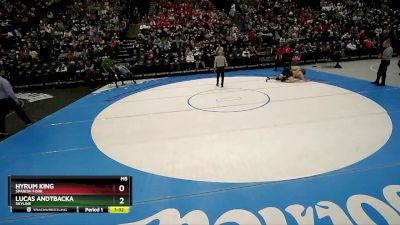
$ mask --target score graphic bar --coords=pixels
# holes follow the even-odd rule
[[[58,213],[56,212],[63,213],[104,213],[121,214],[125,214],[130,212],[130,207],[124,206],[120,206],[98,207],[21,207],[15,206],[17,207],[11,207],[11,212],[32,213]]]
[[[9,196],[8,202],[12,212],[74,212],[97,213],[126,213],[130,211],[125,208],[132,205],[132,180],[131,176],[9,176]],[[112,207],[117,207],[116,209],[109,210]]]

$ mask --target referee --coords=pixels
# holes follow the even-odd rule
[[[15,111],[16,114],[29,126],[32,122],[30,118],[29,118],[23,110],[21,106],[22,106],[22,102],[18,100],[9,82],[1,76],[0,77],[0,137],[6,137],[9,135],[5,130],[5,124],[6,116],[9,112],[11,110]]]
[[[223,57],[223,53],[222,51],[218,51],[218,56],[215,57],[214,64],[214,70],[217,74],[217,82],[216,86],[220,85],[219,84],[219,78],[221,75],[221,87],[223,87],[224,81],[224,67],[228,66],[227,60],[226,59],[224,55]]]
[[[390,39],[386,39],[383,44],[384,50],[379,56],[379,57],[381,60],[381,62],[377,73],[377,77],[375,81],[370,83],[376,84],[378,86],[385,86],[386,77],[387,69],[390,64],[390,61],[392,57],[393,53],[393,49],[390,44]],[[381,80],[381,83],[378,82]]]

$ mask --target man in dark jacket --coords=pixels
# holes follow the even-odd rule
[[[8,132],[7,134],[5,130],[5,125],[6,115],[12,110],[28,125],[32,123],[31,119],[28,117],[22,108],[22,102],[16,97],[11,85],[10,84],[6,79],[1,76],[0,77],[0,137],[4,137],[8,136]]]

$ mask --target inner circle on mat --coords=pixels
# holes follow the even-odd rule
[[[146,90],[126,97],[105,108],[95,119],[92,126],[92,136],[95,143],[102,152],[117,162],[144,172],[169,177],[190,180],[216,182],[256,182],[285,180],[312,176],[340,169],[358,162],[376,153],[388,140],[392,131],[392,123],[385,109],[375,102],[357,93],[338,87],[326,84],[313,82],[297,83],[285,83],[272,80],[266,84],[264,77],[239,76],[226,78],[224,89],[215,86],[215,79],[208,78],[174,83]],[[208,104],[217,108],[223,104],[238,105],[255,102],[265,103],[267,95],[272,99],[266,107],[232,113],[211,112],[192,108],[187,101],[192,96],[192,105],[201,108],[211,108]],[[255,90],[261,94],[250,91],[242,93],[238,90]],[[207,97],[198,95],[198,93],[207,93]]]
[[[217,89],[204,91],[196,94],[192,96],[188,99],[188,104],[195,109],[211,112],[241,112],[245,111],[252,110],[262,107],[268,104],[270,100],[269,96],[265,93],[255,90],[242,89],[234,88],[227,88],[223,89]]]

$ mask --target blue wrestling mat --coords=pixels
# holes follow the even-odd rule
[[[93,135],[92,128],[96,117],[116,102],[158,88],[165,88],[169,85],[202,80],[212,78],[210,87],[215,88],[215,74],[206,74],[160,79],[91,94],[38,122],[6,140],[0,143],[0,195],[2,200],[0,207],[0,224],[31,225],[52,224],[56,225],[87,224],[114,224],[216,224],[308,224],[400,224],[400,89],[393,87],[378,87],[367,82],[331,74],[308,70],[307,77],[314,83],[325,84],[347,90],[367,98],[381,107],[386,111],[392,127],[388,128],[389,134],[379,149],[355,162],[349,162],[344,166],[308,176],[297,176],[290,179],[271,178],[270,180],[261,178],[256,181],[244,182],[235,180],[236,172],[225,175],[233,179],[225,181],[197,179],[185,174],[176,176],[155,172],[116,161],[113,156],[103,153]],[[11,213],[7,202],[9,189],[7,180],[9,175],[16,176],[61,176],[128,175],[132,176],[132,205],[128,214],[92,213]],[[236,77],[260,79],[259,86],[267,85],[264,78],[268,75],[277,75],[277,72],[267,69],[229,72],[225,75],[225,87],[229,90],[229,80]],[[266,109],[277,102],[266,86],[265,91],[269,100],[259,104]],[[356,143],[370,143],[370,136],[360,140],[358,135],[352,142],[355,152],[364,150]],[[340,149],[342,138],[338,138],[332,145],[331,152],[334,156],[334,149]],[[221,102],[237,101],[240,97],[226,97],[216,99]],[[135,149],[127,149],[124,158],[136,157]],[[184,99],[186,104],[190,96],[196,96],[204,91],[198,90]],[[270,169],[264,172],[265,176],[273,175],[276,171]],[[319,165],[317,161],[308,164],[311,170]],[[339,135],[346,129],[329,131]],[[131,129],[117,130],[123,135]],[[139,129],[146,130],[147,123],[143,123]],[[108,135],[97,138],[107,141]],[[131,136],[131,142],[135,142],[137,137]],[[159,159],[154,158],[155,164],[160,164]],[[207,104],[199,100],[196,104]],[[177,128],[171,127],[171,134]],[[194,110],[188,105],[186,110]],[[374,128],[375,124],[371,123],[369,127]],[[362,125],[355,122],[352,126]],[[280,90],[276,85],[275,92]],[[200,113],[211,113],[205,110]],[[214,129],[210,123],[210,130]]]

